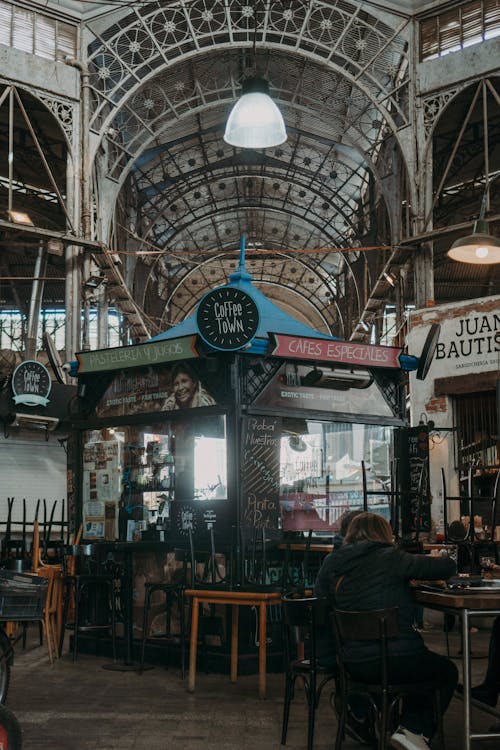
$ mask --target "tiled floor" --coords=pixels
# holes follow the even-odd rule
[[[102,668],[107,659],[84,655],[74,664],[67,654],[51,667],[48,662],[45,649],[34,647],[24,652],[19,648],[13,669],[8,706],[18,716],[23,732],[23,750],[176,750],[278,750],[280,743],[283,679],[281,674],[268,675],[268,699],[261,701],[257,695],[257,675],[240,677],[234,686],[226,675],[198,673],[195,694],[189,694],[177,668],[166,669],[159,667],[142,673],[109,671]],[[333,750],[336,722],[326,693],[317,716],[315,750]],[[291,750],[303,750],[306,746],[305,701],[299,692],[292,708],[287,747]],[[461,746],[462,702],[454,698],[445,720],[447,750],[459,750]],[[474,635],[473,675],[476,683],[483,672],[486,660],[477,656],[486,654],[488,633],[487,628]],[[443,651],[445,644],[441,628],[435,625],[426,636],[430,647]],[[477,713],[477,726],[485,730],[494,723],[493,717]],[[497,741],[482,741],[474,746],[498,750]],[[452,654],[458,655],[458,635],[452,634]],[[344,750],[353,750],[358,744],[346,738]]]

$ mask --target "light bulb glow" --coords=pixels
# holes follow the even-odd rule
[[[478,246],[475,251],[476,256],[479,258],[483,259],[487,257],[489,253],[489,251],[488,247],[484,246]]]

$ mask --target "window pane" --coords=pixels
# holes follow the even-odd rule
[[[438,54],[439,50],[438,43],[438,33],[437,18],[433,18],[422,22],[420,25],[420,55],[422,61]]]
[[[476,0],[476,2],[469,3],[462,8],[462,38],[464,46],[467,46],[475,40],[476,43],[482,41],[483,26],[482,21],[482,3],[480,0]]]
[[[20,8],[15,8],[14,11],[13,37],[12,44],[17,49],[28,52],[33,53],[34,19],[34,13]]]
[[[420,24],[420,57],[422,61],[445,55],[451,52],[468,47],[494,37],[500,36],[500,0],[472,0],[448,11],[423,20]]]
[[[59,22],[57,26],[56,55],[56,59],[59,61],[63,61],[67,56],[74,57],[76,56],[77,48],[77,28],[66,23]]]
[[[53,20],[43,16],[37,16],[35,27],[35,54],[39,56],[53,60],[55,59],[55,20]]]
[[[500,0],[484,0],[484,11],[485,25],[489,25],[492,24],[496,25],[500,25]]]
[[[443,14],[439,17],[439,43],[441,52],[460,46],[461,37],[460,16],[459,9],[456,9]]]
[[[0,2],[0,43],[9,46],[11,45],[11,32],[12,10],[12,6],[4,2]]]

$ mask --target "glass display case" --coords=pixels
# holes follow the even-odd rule
[[[219,415],[198,419],[188,418],[160,421],[147,425],[123,425],[85,431],[83,435],[82,496],[83,538],[134,541],[148,530],[164,531],[169,528],[173,503],[189,501],[208,501],[227,498],[227,455],[225,417]]]
[[[280,447],[280,510],[283,531],[301,531],[311,529],[316,532],[331,533],[336,530],[341,516],[350,509],[363,507],[363,488],[362,461],[366,468],[366,479],[369,509],[390,518],[390,496],[383,494],[390,489],[390,467],[393,456],[393,428],[389,426],[307,420],[283,419]]]

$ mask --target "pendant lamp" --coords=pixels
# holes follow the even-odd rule
[[[224,136],[224,141],[235,147],[251,149],[263,149],[277,146],[285,142],[287,138],[286,130],[282,114],[275,103],[269,95],[269,83],[261,77],[252,77],[243,82],[241,98],[234,104],[227,121]]]
[[[447,254],[453,260],[465,263],[474,264],[489,264],[500,263],[500,240],[489,234],[488,222],[482,219],[479,219],[475,222],[472,234],[459,239],[454,242]]]
[[[447,254],[453,260],[464,263],[480,265],[484,265],[500,263],[500,240],[489,233],[489,227],[488,223],[484,218],[487,204],[489,208],[489,188],[492,181],[487,178],[479,216],[474,225],[472,234],[457,240],[453,243]],[[494,179],[499,176],[498,173]]]

